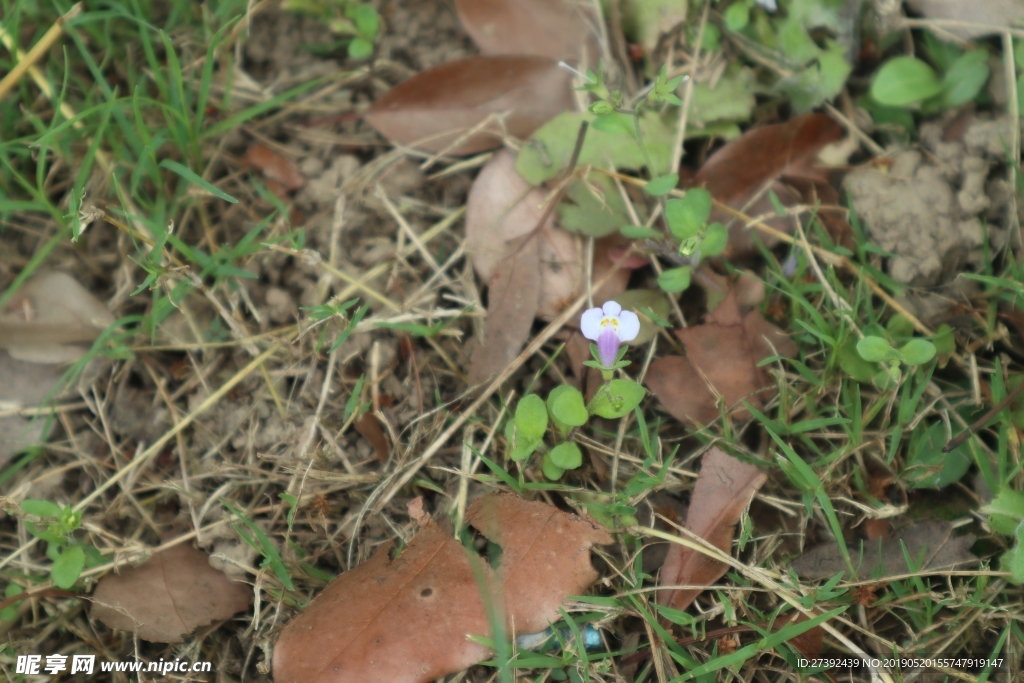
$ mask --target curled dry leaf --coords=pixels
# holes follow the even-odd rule
[[[200,626],[227,619],[239,612],[247,609],[252,599],[252,589],[245,584],[229,580],[224,573],[211,567],[207,554],[183,544],[156,554],[138,566],[120,570],[120,574],[110,573],[100,580],[92,598],[91,616],[112,628],[137,633],[140,638],[153,642],[177,643]]]
[[[573,105],[569,73],[559,68],[556,60],[529,56],[474,56],[444,64],[424,71],[396,86],[377,100],[364,119],[383,135],[401,144],[413,145],[432,152],[446,151],[456,155],[472,154],[499,146],[502,140],[502,127],[498,119],[506,113],[505,128],[513,135],[525,139],[544,122]],[[449,149],[456,141],[490,117],[494,118],[484,128]]]
[[[792,218],[775,216],[767,189],[774,191],[784,205],[820,201],[824,204],[836,204],[839,196],[829,183],[829,173],[824,169],[815,167],[817,155],[827,146],[840,140],[845,131],[825,114],[807,114],[792,118],[787,122],[752,129],[712,154],[693,179],[691,185],[707,189],[717,201],[752,216],[772,214],[764,221],[781,232],[792,232]],[[730,226],[730,241],[724,256],[734,257],[752,253],[756,248],[747,228],[736,222],[732,215],[716,207],[710,218]],[[832,232],[844,237],[848,227],[841,215],[822,208],[819,215]]]
[[[757,363],[770,355],[796,356],[796,345],[779,329],[765,320],[757,310],[741,315],[735,292],[730,292],[704,325],[675,330],[687,353],[687,357],[665,356],[652,363],[646,379],[647,385],[670,414],[689,425],[708,424],[719,417],[718,396],[723,397],[727,409],[732,410],[732,415],[741,419],[748,416],[748,412],[737,404],[743,399],[758,409],[774,393],[769,376]]]
[[[0,348],[6,348],[13,358],[40,363],[73,362],[85,354],[86,345],[96,340],[102,330],[114,322],[114,318],[104,305],[72,277],[62,272],[48,271],[38,273],[27,281],[0,312]]]
[[[541,502],[529,502],[509,494],[491,494],[475,501],[467,511],[467,521],[503,550],[497,570],[467,550],[425,515],[419,515],[423,526],[397,558],[391,559],[391,545],[380,548],[365,564],[340,576],[325,589],[306,610],[283,628],[274,649],[274,680],[278,683],[417,683],[430,681],[473,665],[489,656],[488,649],[467,639],[467,635],[487,635],[490,631],[481,594],[481,582],[490,592],[485,599],[504,606],[510,632],[541,631],[560,617],[558,609],[566,596],[584,591],[598,576],[590,562],[589,547],[613,542],[608,533],[594,524]]]
[[[482,341],[473,347],[467,379],[470,385],[477,385],[502,372],[519,353],[528,338],[532,324],[537,314],[541,292],[539,244],[537,235],[530,235],[514,241],[514,252],[499,263],[489,282],[488,303]]]
[[[353,424],[356,429],[370,444],[373,447],[375,455],[380,462],[387,462],[391,451],[390,444],[382,426],[378,418],[371,412],[366,412],[356,419]]]
[[[701,469],[695,484],[687,514],[686,529],[707,541],[727,554],[731,554],[731,547],[736,525],[754,495],[768,476],[755,465],[743,462],[714,446],[703,456]],[[726,573],[728,565],[689,548],[673,543],[668,550],[660,575],[659,584],[664,586],[685,585],[710,585]],[[658,603],[685,610],[700,593],[700,589],[666,589],[658,592]]]
[[[287,191],[296,191],[305,185],[306,179],[299,169],[296,163],[287,157],[261,144],[253,143],[248,148],[243,158],[244,162],[260,170],[267,179],[279,182]]]
[[[954,537],[952,526],[944,520],[931,520],[907,526],[894,533],[891,538],[863,542],[863,550],[856,546],[847,547],[857,575],[849,580],[865,580],[912,573],[905,558],[909,556],[918,568],[917,573],[948,570],[980,561],[969,551],[976,539],[972,533]],[[815,548],[794,561],[791,566],[799,577],[810,580],[826,579],[844,571],[849,575],[849,569],[837,543],[832,542]]]
[[[501,371],[519,352],[526,340],[535,317],[553,319],[583,291],[583,246],[579,238],[557,227],[550,217],[538,231],[534,232],[544,212],[545,191],[529,186],[515,171],[516,157],[511,151],[499,150],[486,164],[474,182],[468,196],[466,220],[467,250],[477,273],[490,287],[488,312],[483,345],[474,349],[469,382],[475,384]],[[615,265],[610,256],[619,237],[609,237],[595,243],[593,277],[599,281]],[[597,304],[612,299],[624,290],[629,277],[629,270],[620,268],[594,295]]]

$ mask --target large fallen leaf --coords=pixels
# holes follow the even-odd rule
[[[944,520],[931,520],[907,526],[898,531],[890,538],[863,542],[863,553],[860,547],[849,546],[848,551],[856,571],[856,581],[912,573],[905,557],[909,555],[919,573],[947,570],[975,563],[980,560],[969,551],[976,539],[972,533],[959,536],[952,535],[952,526]],[[794,561],[790,567],[802,578],[812,580],[829,578],[844,571],[849,575],[849,570],[838,545],[833,542],[815,548]]]
[[[774,191],[784,205],[820,200],[827,204],[835,204],[839,196],[829,184],[828,172],[815,166],[816,156],[828,145],[842,139],[844,132],[841,127],[825,114],[808,114],[796,117],[785,123],[754,128],[712,154],[692,181],[690,185],[707,189],[717,201],[750,215],[773,214],[764,221],[782,232],[792,232],[792,218],[775,216],[766,187]],[[756,250],[747,228],[735,221],[732,215],[716,207],[712,212],[711,219],[730,225],[730,240],[725,257],[743,256]],[[822,220],[835,220],[836,213],[821,211]],[[830,227],[834,232],[843,231],[842,226]],[[762,237],[769,245],[773,241]]]
[[[210,566],[208,555],[185,543],[156,554],[138,566],[120,570],[120,574],[110,573],[101,579],[92,597],[92,617],[115,629],[134,632],[145,641],[177,643],[200,626],[226,619],[248,608],[253,596],[252,589],[245,584],[229,580],[226,575]]]
[[[591,3],[574,0],[456,0],[455,4],[462,25],[483,54],[531,55],[595,66],[600,56],[600,48],[596,32],[598,25]]]
[[[71,276],[57,271],[45,271],[35,275],[24,284],[0,312],[0,348],[6,348],[13,358],[40,363],[74,362],[86,352],[86,344],[93,342],[105,328],[115,321],[113,316],[103,304]]]
[[[493,115],[508,113],[504,126],[513,135],[524,139],[545,122],[573,105],[569,73],[558,67],[556,60],[529,56],[473,56],[444,64],[424,71],[396,86],[375,102],[364,119],[386,137],[397,142],[436,152],[444,150]],[[496,118],[448,151],[452,154],[461,155],[476,153],[499,146],[502,141],[502,127]]]
[[[768,477],[763,470],[752,464],[745,463],[713,446],[702,458],[702,465],[691,497],[685,528],[730,555],[736,525],[756,492]],[[673,543],[668,550],[658,582],[663,586],[688,585],[710,585],[726,573],[728,565],[695,550]],[[703,589],[665,589],[658,591],[658,603],[685,610]]]
[[[591,523],[541,502],[529,502],[507,494],[491,494],[475,501],[467,511],[467,521],[503,550],[496,571],[483,561],[476,562],[476,573],[467,550],[430,519],[397,558],[391,559],[392,545],[382,546],[368,562],[333,581],[302,614],[284,626],[274,649],[273,670],[275,683],[419,683],[433,680],[468,667],[489,657],[488,649],[467,639],[468,634],[487,636],[490,632],[480,585],[489,586],[488,603],[502,605],[512,634],[539,631],[560,618],[559,608],[566,596],[583,592],[598,577],[590,562],[589,547],[613,541],[606,531]]]
[[[998,34],[1006,27],[1020,23],[1024,18],[1024,4],[1019,0],[908,0],[907,5],[913,10],[928,19],[959,22],[955,24],[936,26],[944,32],[965,40],[972,40],[985,36]],[[938,37],[945,38],[944,34],[939,32]]]
[[[653,362],[646,378],[647,385],[670,414],[689,425],[703,425],[719,418],[718,395],[723,397],[727,408],[738,420],[747,417],[749,413],[738,403],[743,399],[758,409],[774,393],[767,373],[756,363],[774,354],[791,357],[798,353],[795,344],[779,329],[766,321],[756,309],[741,317],[736,294],[732,290],[708,318],[706,324],[675,330],[683,344],[688,356],[665,356]]]
[[[479,384],[502,372],[519,353],[528,338],[532,324],[537,314],[541,292],[539,243],[536,234],[516,240],[512,254],[499,263],[489,283],[488,303],[482,341],[473,348],[468,375],[469,385]]]

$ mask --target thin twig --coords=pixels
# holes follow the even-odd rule
[[[996,404],[980,418],[973,423],[962,432],[952,439],[942,448],[942,452],[948,453],[962,444],[974,433],[985,426],[988,421],[992,419],[1008,406],[1012,402],[1024,391],[1024,382],[1022,382]]]

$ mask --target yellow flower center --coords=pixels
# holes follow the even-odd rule
[[[602,319],[601,324],[602,327],[606,327],[610,325],[617,329],[619,322],[618,318],[611,318],[607,317]]]

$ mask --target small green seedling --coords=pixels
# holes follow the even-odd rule
[[[591,344],[593,359],[584,364],[600,369],[605,381],[588,404],[579,390],[569,385],[560,385],[551,390],[546,401],[534,394],[525,395],[516,406],[513,419],[506,424],[505,435],[509,445],[509,459],[524,464],[535,451],[543,453],[541,468],[546,478],[558,481],[566,470],[578,469],[583,463],[582,451],[573,439],[574,431],[586,424],[591,416],[618,419],[633,411],[647,394],[641,385],[631,380],[614,378],[614,372],[630,365],[623,358],[627,349],[622,343],[635,339],[641,330],[638,316],[631,311],[624,311],[618,303],[609,300],[603,307],[587,310],[581,318],[581,330],[586,337],[598,343]],[[555,445],[549,448],[543,443],[550,426],[554,428]]]
[[[285,0],[283,7],[288,10],[300,12],[320,18],[337,34],[345,37],[341,43],[346,44],[348,56],[353,59],[363,59],[372,55],[374,44],[380,32],[381,21],[378,13],[370,3],[353,0]]]
[[[882,379],[898,382],[900,378],[900,363],[910,366],[917,366],[925,364],[934,358],[936,351],[935,345],[924,339],[912,339],[898,349],[893,348],[889,341],[880,336],[865,336],[857,344],[857,352],[865,361],[889,364],[886,372],[888,377]]]
[[[24,523],[29,533],[47,543],[46,554],[53,562],[50,572],[54,585],[62,589],[68,589],[74,586],[86,566],[95,566],[104,562],[105,558],[93,546],[83,543],[75,537],[75,532],[80,528],[82,514],[73,510],[70,505],[61,506],[48,501],[28,499],[22,502],[20,506],[23,512],[38,520],[26,519]]]

